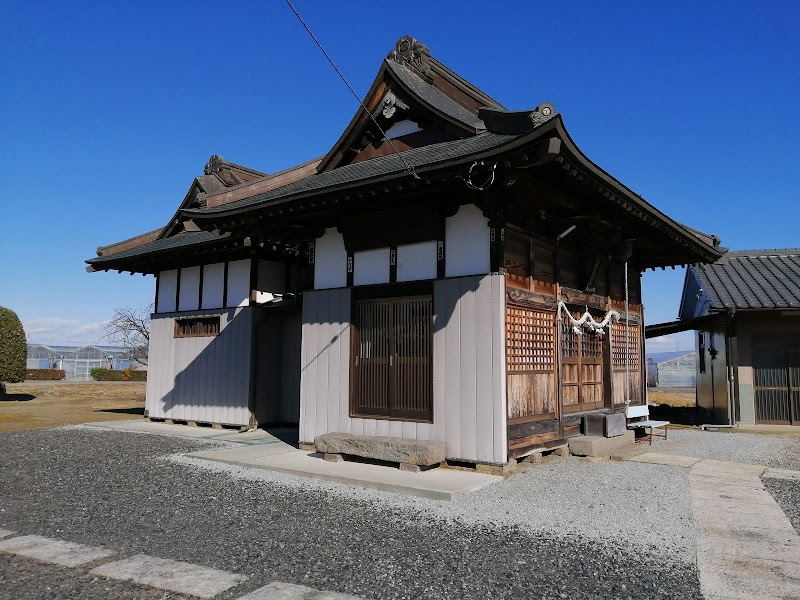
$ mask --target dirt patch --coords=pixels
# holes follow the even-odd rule
[[[143,415],[146,383],[142,382],[94,382],[78,383],[59,381],[7,384],[8,394],[0,404],[0,432],[51,427],[97,421],[132,419],[141,419]]]
[[[694,388],[648,388],[648,400],[650,404],[661,405],[666,405],[675,408],[696,407],[696,393]]]

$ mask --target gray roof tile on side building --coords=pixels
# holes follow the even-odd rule
[[[800,308],[800,249],[785,249],[781,250],[767,250],[730,252],[716,263],[710,264],[694,265],[693,269],[697,276],[714,309],[734,308],[739,309],[763,309]]]

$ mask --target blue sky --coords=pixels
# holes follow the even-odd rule
[[[154,293],[152,277],[85,272],[83,260],[94,256],[96,248],[164,225],[211,154],[270,173],[326,153],[357,109],[354,101],[283,2],[92,3],[5,1],[0,27],[0,149],[5,174],[0,179],[0,304],[15,309],[35,342],[96,341],[98,325],[119,306],[146,304]],[[295,0],[295,4],[360,95],[366,92],[387,52],[401,35],[410,34],[428,45],[433,55],[511,109],[532,108],[544,100],[555,103],[576,143],[597,163],[667,214],[700,230],[717,234],[729,248],[799,247],[794,203],[800,128],[798,121],[800,2],[672,2],[657,6],[640,2],[579,2],[543,4],[530,2],[430,2],[409,6],[392,2],[323,2]],[[681,269],[647,274],[643,283],[649,323],[675,318],[683,277]],[[691,347],[690,333],[678,338],[680,347]],[[675,349],[674,338],[652,349]]]

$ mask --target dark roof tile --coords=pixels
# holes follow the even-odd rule
[[[785,250],[770,250],[730,252],[714,264],[694,265],[692,268],[696,274],[704,291],[708,296],[713,308],[762,309],[800,308],[800,249],[787,249]]]
[[[180,233],[174,236],[153,241],[135,248],[112,254],[106,257],[100,257],[87,260],[86,262],[92,265],[100,265],[113,262],[117,263],[121,260],[151,254],[158,254],[165,251],[171,251],[183,247],[214,243],[230,237],[230,233],[222,233],[215,231],[201,231]]]

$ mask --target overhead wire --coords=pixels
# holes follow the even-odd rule
[[[394,152],[402,162],[405,168],[406,173],[418,180],[421,178],[416,173],[413,165],[407,162],[390,139],[388,139],[385,132],[361,99],[348,82],[342,73],[303,19],[290,0],[285,0],[286,3],[338,75],[351,93],[356,99],[378,129],[383,137],[389,144]]]

